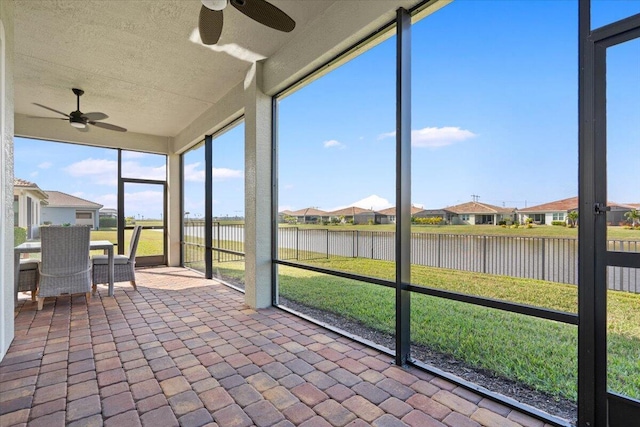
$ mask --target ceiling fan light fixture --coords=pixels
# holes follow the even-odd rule
[[[201,0],[202,4],[207,8],[211,10],[220,11],[224,10],[229,2],[226,0]]]
[[[72,118],[71,117],[70,122],[71,126],[75,128],[81,129],[85,129],[87,126],[88,125],[81,120]]]

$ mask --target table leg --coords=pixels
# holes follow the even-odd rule
[[[109,288],[108,295],[112,297],[114,296],[114,251],[113,246],[108,249],[108,272]]]

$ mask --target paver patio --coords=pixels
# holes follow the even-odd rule
[[[137,271],[138,292],[126,284],[116,287],[115,298],[107,297],[106,286],[86,305],[84,297],[48,299],[40,313],[28,297],[21,297],[16,317],[16,336],[0,367],[0,425],[57,426],[216,426],[227,427],[264,426],[422,426],[510,426],[543,427],[544,423],[419,370],[398,368],[390,357],[278,309],[252,310],[245,305],[241,293],[183,268],[156,268]]]

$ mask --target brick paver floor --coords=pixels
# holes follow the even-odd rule
[[[16,318],[15,339],[0,366],[0,425],[55,426],[219,426],[223,427],[268,426],[413,426],[417,427],[440,426],[458,427],[489,426],[543,426],[542,422],[415,369],[402,369],[393,365],[392,358],[278,309],[253,310],[244,305],[243,294],[184,268],[141,269],[137,274],[138,292],[122,283],[116,286],[115,298],[108,298],[105,286],[87,305],[84,296],[48,299],[40,313],[29,298],[21,298]]]

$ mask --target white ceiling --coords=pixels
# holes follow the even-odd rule
[[[48,128],[54,136],[57,130],[69,133],[69,125],[64,121],[33,119],[24,116],[57,117],[54,113],[32,104],[39,103],[67,113],[76,109],[76,99],[70,88],[78,87],[86,91],[80,102],[82,112],[102,111],[110,116],[105,122],[128,128],[129,133],[175,138],[198,118],[215,110],[218,103],[242,83],[253,62],[280,54],[274,66],[280,74],[301,73],[368,33],[378,25],[393,19],[397,6],[410,7],[419,0],[270,0],[297,21],[296,28],[290,33],[282,33],[257,23],[229,6],[224,12],[225,24],[219,44],[211,48],[192,41],[197,32],[198,17],[201,4],[200,0],[82,0],[15,0],[15,49],[14,66],[16,133],[29,135],[28,128]],[[116,133],[92,127],[91,133],[108,135]]]

